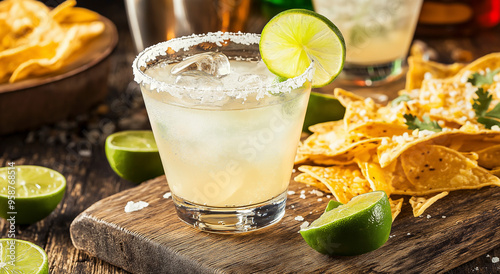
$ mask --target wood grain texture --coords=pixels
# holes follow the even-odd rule
[[[405,202],[402,212],[393,225],[391,237],[385,245],[379,249],[361,256],[343,257],[331,257],[320,254],[310,248],[298,233],[301,222],[295,220],[295,216],[303,216],[309,223],[320,216],[329,199],[308,193],[314,188],[291,181],[290,189],[297,193],[288,196],[287,211],[282,221],[275,225],[257,232],[231,236],[205,233],[188,226],[177,218],[172,200],[163,198],[163,194],[168,191],[168,186],[163,176],[134,188],[101,200],[79,215],[71,225],[70,233],[75,247],[133,273],[214,273],[271,272],[290,273],[294,272],[363,273],[440,273],[450,270],[485,253],[500,244],[500,217],[497,213],[500,209],[500,188],[489,187],[476,191],[457,191],[440,200],[426,212],[430,217],[413,217],[409,204]],[[137,212],[125,213],[124,208],[127,201],[147,201],[150,206]],[[306,190],[306,199],[298,198],[301,190]]]

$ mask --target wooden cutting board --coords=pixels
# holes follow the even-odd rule
[[[311,222],[320,216],[328,201],[326,196],[322,197],[309,193],[313,188],[292,181],[289,189],[297,193],[288,197],[285,217],[278,224],[256,232],[237,235],[221,235],[202,232],[188,226],[177,218],[172,200],[163,198],[163,194],[170,190],[163,176],[99,201],[83,212],[73,222],[70,230],[73,243],[76,248],[84,250],[90,254],[133,273],[249,273],[253,272],[280,273],[292,272],[297,273],[321,272],[342,273],[379,273],[383,272],[400,273],[427,273],[444,272],[486,253],[500,244],[500,188],[488,187],[478,190],[453,192],[433,205],[422,217],[413,217],[407,196],[400,214],[394,222],[389,240],[384,246],[372,252],[358,256],[346,257],[331,257],[318,253],[307,245],[298,232],[302,222],[294,219],[300,215],[307,221]],[[142,210],[130,213],[124,213],[127,201],[148,201],[149,206]],[[299,196],[300,190],[305,190],[306,198],[302,200]]]

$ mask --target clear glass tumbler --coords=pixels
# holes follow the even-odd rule
[[[313,0],[315,11],[327,17],[339,27],[345,39],[347,51],[345,65],[339,79],[354,84],[362,86],[371,86],[389,82],[399,78],[403,75],[403,67],[413,36],[423,0]]]
[[[261,60],[258,45],[260,36],[256,34],[230,33],[219,32],[178,38],[152,46],[139,54],[133,64],[135,79],[140,85],[150,121],[160,154],[177,213],[181,220],[204,231],[219,233],[232,233],[252,231],[276,223],[284,215],[287,190],[311,88],[312,65],[300,76],[281,82],[269,71]]]

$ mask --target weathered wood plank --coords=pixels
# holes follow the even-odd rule
[[[381,249],[359,256],[349,257],[330,257],[317,253],[308,246],[297,232],[301,223],[293,219],[300,215],[310,222],[320,215],[327,202],[326,196],[320,202],[315,194],[306,194],[306,199],[299,199],[299,191],[312,189],[291,181],[290,189],[297,192],[290,196],[287,205],[287,212],[281,222],[269,228],[253,233],[232,236],[204,233],[189,227],[177,219],[172,200],[161,197],[169,189],[163,176],[134,188],[114,195],[98,202],[78,216],[73,223],[70,232],[74,245],[90,254],[134,273],[157,273],[186,271],[192,273],[239,272],[334,272],[363,273],[370,272],[431,273],[448,271],[489,251],[500,244],[500,217],[497,213],[500,209],[500,188],[487,187],[477,191],[456,191],[438,202],[426,212],[430,217],[413,217],[410,205],[405,203],[402,212],[393,225],[390,239]],[[127,202],[141,200],[150,203],[149,207],[137,212],[125,213],[123,208]]]

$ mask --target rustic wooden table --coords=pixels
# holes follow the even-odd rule
[[[119,33],[118,45],[111,57],[111,72],[108,83],[109,87],[109,95],[105,102],[91,110],[88,114],[80,115],[58,123],[29,131],[0,136],[0,166],[6,166],[8,162],[13,162],[17,165],[31,164],[49,167],[59,171],[67,177],[67,192],[62,202],[50,216],[36,224],[16,226],[17,238],[33,242],[43,247],[47,251],[51,273],[128,273],[123,270],[74,248],[71,241],[69,231],[70,224],[78,214],[96,202],[115,193],[134,187],[135,185],[116,176],[107,163],[104,152],[104,139],[111,132],[129,129],[147,129],[149,125],[140,94],[135,84],[131,83],[133,79],[131,65],[136,54],[128,26],[123,1],[92,1],[82,1],[80,5],[96,11],[112,20],[117,26]],[[489,52],[500,51],[500,27],[480,32],[469,38],[459,38],[421,39],[436,51],[437,60],[450,63],[455,58],[466,58],[469,52],[474,59]],[[449,272],[454,274],[463,273],[500,273],[500,263],[492,263],[492,257],[500,257],[500,246]],[[6,221],[0,220],[0,236],[6,237],[8,229]],[[402,86],[401,81],[387,88],[377,89],[378,93],[388,88],[393,91]],[[360,89],[359,93],[368,92]]]

